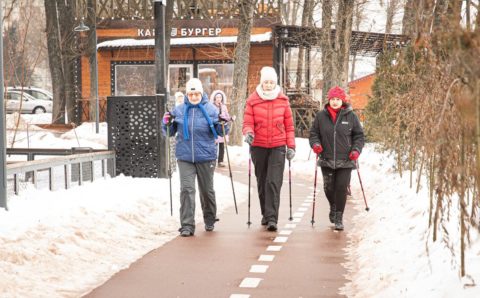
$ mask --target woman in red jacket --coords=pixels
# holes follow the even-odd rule
[[[281,92],[281,88],[277,84],[277,75],[273,67],[262,67],[260,83],[247,100],[244,114],[243,131],[246,141],[250,146],[250,153],[255,169],[258,193],[262,215],[262,225],[266,225],[269,231],[277,231],[278,214],[285,161],[285,157],[290,161],[295,156],[295,146],[294,125],[288,97]]]

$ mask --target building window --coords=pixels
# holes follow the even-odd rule
[[[220,90],[224,92],[229,100],[232,93],[233,79],[233,74],[234,64],[230,63],[226,64],[198,64],[198,72],[199,78],[202,82],[204,90],[209,96],[212,92],[216,90]]]
[[[115,65],[115,96],[138,96],[155,95],[155,65],[139,64],[123,64],[121,65]]]

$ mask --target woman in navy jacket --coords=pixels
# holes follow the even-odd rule
[[[351,172],[355,165],[364,145],[364,134],[359,119],[346,99],[346,95],[343,89],[337,86],[330,89],[328,93],[328,102],[323,110],[317,113],[313,124],[310,130],[310,135],[309,142],[313,150],[318,156],[318,164],[321,168],[324,182],[324,190],[330,205],[329,221],[335,224],[335,230],[344,230],[343,219],[343,214],[346,202],[347,188],[350,183]]]
[[[201,81],[193,77],[186,83],[186,94],[184,103],[179,105],[171,112],[166,112],[163,118],[163,130],[166,135],[166,125],[170,126],[169,132],[171,136],[176,135],[176,149],[175,153],[180,175],[180,185],[181,189],[180,198],[181,205],[180,210],[180,216],[181,226],[179,230],[182,237],[193,236],[195,231],[195,180],[197,176],[201,203],[206,231],[213,231],[216,218],[216,207],[215,192],[213,186],[213,178],[217,155],[217,148],[215,141],[218,135],[222,135],[222,128],[217,109],[214,105],[210,103],[206,94],[204,94]],[[228,124],[224,127],[228,132]]]

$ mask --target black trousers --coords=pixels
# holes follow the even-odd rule
[[[218,143],[218,162],[223,162],[224,158],[224,143]]]
[[[346,203],[347,189],[350,183],[351,175],[352,168],[347,168],[333,169],[326,167],[321,167],[323,177],[324,187],[324,191],[327,198],[330,204],[330,206],[334,205],[336,210],[343,212],[345,208]]]
[[[278,214],[280,202],[280,194],[283,181],[283,175],[285,163],[285,159],[286,149],[284,145],[279,147],[271,148],[251,147],[251,156],[255,169],[255,173],[257,181],[258,196],[259,196],[261,210],[264,221],[277,223],[278,219]]]

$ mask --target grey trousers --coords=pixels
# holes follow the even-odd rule
[[[283,176],[285,164],[285,159],[286,149],[284,145],[279,147],[271,148],[251,147],[251,156],[255,169],[255,173],[257,180],[257,186],[263,220],[261,221],[277,223],[280,201],[280,194],[283,182]]]
[[[180,197],[180,215],[181,227],[179,231],[187,230],[193,233],[195,232],[195,194],[196,192],[195,181],[198,176],[198,183],[200,195],[200,200],[203,213],[204,223],[208,225],[212,225],[215,223],[216,215],[216,204],[215,193],[213,185],[213,177],[215,169],[216,160],[200,163],[193,163],[177,160],[178,164],[180,177],[180,186],[181,190]]]

